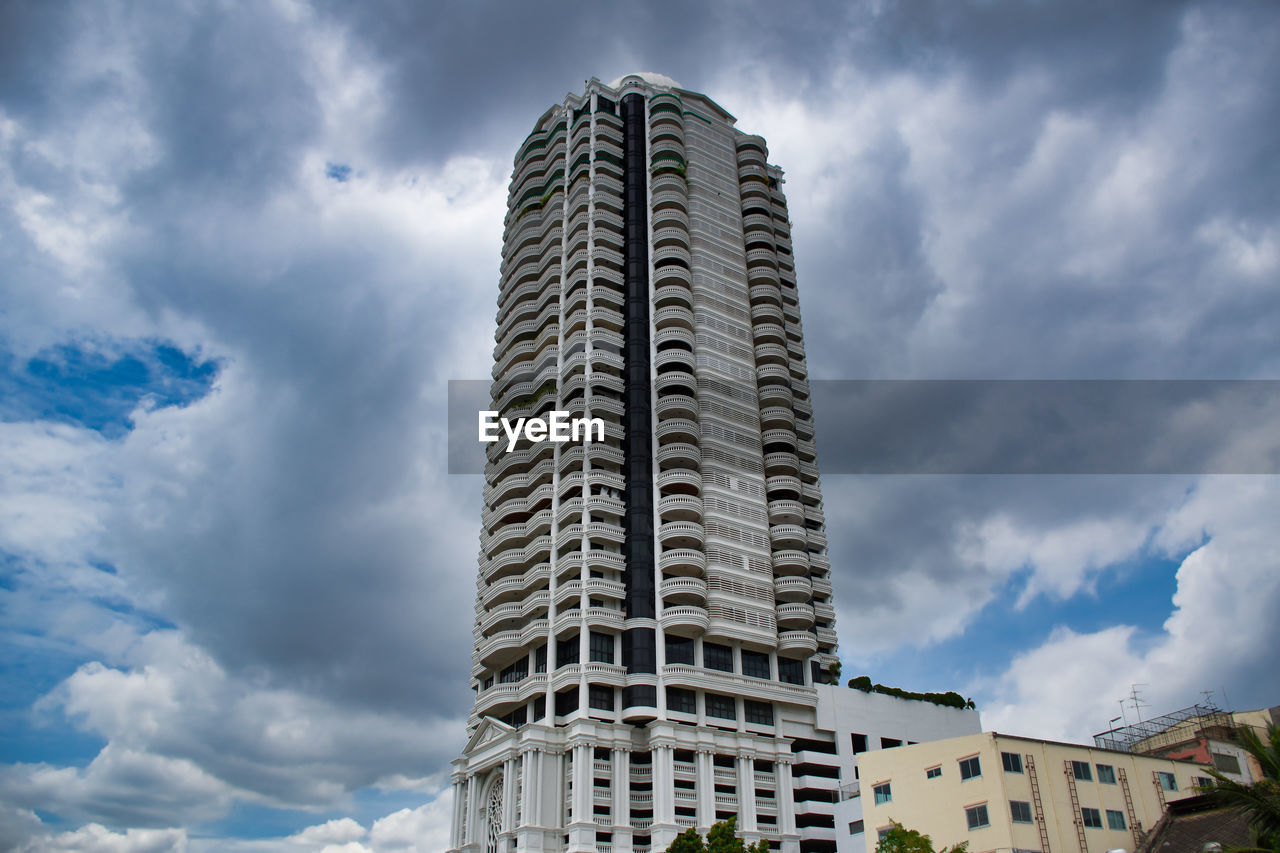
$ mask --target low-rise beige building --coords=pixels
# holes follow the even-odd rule
[[[852,833],[863,832],[866,851],[874,851],[881,833],[895,822],[929,835],[938,849],[968,840],[970,853],[1101,853],[1117,849],[1135,850],[1143,832],[1156,824],[1169,801],[1196,794],[1196,786],[1207,782],[1205,768],[1192,763],[1144,756],[1083,745],[1052,742],[988,732],[872,752],[860,756],[863,825],[846,827]]]

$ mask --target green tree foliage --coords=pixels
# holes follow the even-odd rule
[[[1248,815],[1250,826],[1256,837],[1260,848],[1280,852],[1280,726],[1269,722],[1264,738],[1250,727],[1240,727],[1239,732],[1242,745],[1261,767],[1264,777],[1250,785],[1242,784],[1226,777],[1215,769],[1207,770],[1216,782],[1210,792],[1220,804],[1234,807]]]
[[[673,842],[667,849],[667,853],[705,853],[706,849],[704,842],[701,836],[694,828],[690,827],[684,832],[677,836]]]
[[[870,677],[864,675],[849,680],[848,687],[867,692],[874,692],[910,700],[928,701],[941,706],[958,708],[962,709],[966,708],[971,709],[975,707],[972,699],[968,699],[953,691],[942,693],[927,692],[923,693],[908,691],[899,688],[872,683]]]
[[[894,821],[886,834],[879,842],[876,849],[876,853],[966,853],[968,846],[968,841],[962,842],[951,847],[935,851],[931,838],[915,830],[908,830],[901,824]]]
[[[770,848],[767,841],[763,840],[749,846],[735,834],[736,824],[736,817],[731,817],[726,820],[716,823],[708,832],[705,845],[702,838],[693,827],[679,835],[667,849],[667,853],[769,853]]]

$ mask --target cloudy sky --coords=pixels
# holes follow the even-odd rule
[[[448,764],[463,743],[481,480],[445,473],[445,382],[489,372],[502,219],[512,154],[538,115],[589,78],[657,70],[717,99],[786,171],[811,374],[820,379],[1280,379],[1280,7],[1270,3],[948,2],[630,4],[361,2],[46,3],[0,2],[0,850],[437,852],[447,846]],[[1275,477],[1208,474],[1131,476],[825,475],[844,673],[917,690],[958,690],[978,701],[986,728],[1056,738],[1085,738],[1122,712],[1117,701],[1137,682],[1153,713],[1189,705],[1206,689],[1235,709],[1280,704],[1280,484]],[[1280,459],[1280,429],[1233,434],[1217,451]],[[840,428],[817,399],[818,436]]]

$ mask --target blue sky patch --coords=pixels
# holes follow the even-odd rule
[[[867,673],[873,681],[920,691],[961,690],[964,685],[980,678],[998,677],[1018,654],[1042,645],[1055,628],[1064,626],[1083,635],[1121,624],[1136,626],[1138,643],[1157,636],[1173,608],[1177,570],[1187,553],[1167,557],[1149,554],[1108,568],[1097,581],[1095,594],[1083,590],[1065,601],[1040,594],[1020,610],[1014,607],[1025,586],[1028,572],[1015,576],[975,618],[962,635],[922,650],[904,648],[875,663],[871,672],[854,671],[856,664],[842,674],[842,681]]]
[[[208,394],[218,373],[218,362],[187,353],[169,343],[153,341],[138,341],[126,348],[107,350],[85,345],[67,344],[49,348],[24,361],[7,352],[0,351],[0,421],[52,420],[92,429],[109,438],[118,438],[132,430],[130,415],[144,401],[156,407],[185,406]]]
[[[340,183],[345,183],[352,177],[352,168],[346,164],[327,162],[325,171],[326,177]]]

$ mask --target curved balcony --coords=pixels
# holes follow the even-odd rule
[[[621,466],[624,461],[624,455],[620,448],[599,442],[593,442],[587,445],[587,456],[592,462],[593,467],[603,465]]]
[[[765,213],[751,213],[743,216],[743,226],[744,232],[758,232],[763,231],[770,235],[773,235],[773,218],[771,214]],[[756,211],[760,208],[754,208]]]
[[[755,366],[755,378],[763,386],[767,384],[791,384],[791,371],[779,364],[764,364]]]
[[[669,306],[655,310],[653,317],[654,326],[658,329],[662,329],[674,326],[694,330],[693,312],[689,308],[682,306]]]
[[[705,533],[703,527],[700,523],[685,521],[670,521],[661,523],[658,530],[658,539],[664,550],[697,549],[702,547],[705,541]]]
[[[656,457],[661,469],[676,468],[695,469],[700,466],[701,456],[698,446],[690,443],[678,442],[661,446],[657,449]]]
[[[767,343],[779,343],[785,345],[787,341],[784,327],[780,324],[772,321],[763,321],[752,325],[752,336],[756,344]]]
[[[696,637],[702,635],[710,626],[710,616],[704,608],[695,606],[676,606],[674,607],[664,607],[659,618],[660,624],[665,632],[686,637]]]
[[[700,494],[702,481],[701,475],[695,470],[683,468],[674,468],[658,472],[656,479],[658,487],[662,494],[672,494],[695,495]]]
[[[762,407],[789,407],[793,399],[789,385],[781,384],[759,385],[757,390],[759,402]],[[796,428],[798,432],[801,424],[797,423]]]
[[[621,313],[615,310],[601,306],[596,306],[591,309],[590,314],[592,322],[596,326],[601,326],[616,331],[620,331],[623,327],[623,318]]]
[[[650,160],[658,160],[661,154],[673,154],[683,160],[685,155],[685,145],[678,134],[668,133],[657,134],[651,132],[651,141],[649,147]]]
[[[670,173],[663,173],[651,177],[650,186],[655,206],[659,203],[659,195],[669,192],[673,193],[680,199],[687,200],[687,184],[685,179],[678,174]],[[666,202],[668,198],[664,196],[662,200]]]
[[[660,350],[669,345],[679,345],[683,348],[692,351],[695,344],[695,333],[683,328],[674,326],[657,331],[654,336],[654,346]]]
[[[789,363],[789,356],[785,346],[775,343],[761,343],[754,346],[755,358],[757,365],[774,364],[785,366]]]
[[[805,516],[805,509],[803,503],[797,500],[771,500],[768,504],[768,512],[770,524],[780,524],[799,525],[803,524]]]
[[[705,575],[706,565],[706,556],[701,550],[686,548],[660,551],[658,562],[660,570],[665,574],[672,575],[701,577]]]
[[[652,178],[653,191],[651,195],[651,203],[654,211],[670,209],[687,212],[687,187],[682,179],[677,175],[662,174]],[[666,182],[665,188],[659,189],[657,185],[662,181]],[[676,184],[679,188],[671,187],[672,183]]]
[[[599,549],[591,549],[586,552],[585,559],[586,565],[589,570],[606,571],[622,571],[625,567],[625,560],[621,554]]]
[[[661,495],[658,500],[658,511],[660,519],[674,521],[689,521],[700,522],[703,516],[703,504],[701,498],[692,496],[675,494],[676,495]]]
[[[653,233],[653,245],[655,251],[672,247],[690,249],[690,235],[687,227],[671,226],[661,228],[655,227]],[[661,266],[655,260],[655,266]],[[664,259],[668,256],[664,255]]]
[[[778,452],[784,449],[788,452],[794,454],[797,443],[797,438],[794,430],[780,429],[771,429],[763,431],[761,438],[762,444],[765,448],[770,448],[769,452]]]
[[[790,407],[782,406],[769,406],[762,408],[760,413],[762,430],[779,429],[794,429],[795,417]]]
[[[674,442],[681,442],[691,444],[696,444],[700,436],[699,425],[695,421],[679,418],[659,420],[656,430],[656,435],[660,444],[666,444]]]
[[[676,394],[692,398],[696,393],[697,384],[691,372],[671,369],[658,374],[654,382],[655,387],[660,394]],[[674,310],[672,309],[660,309],[664,310]]]
[[[626,590],[624,584],[620,582],[599,578],[589,578],[585,583],[585,591],[590,598],[612,598],[620,601],[625,599]]]
[[[585,528],[585,532],[591,545],[602,543],[609,543],[620,545],[625,541],[625,532],[620,523],[598,522],[588,522]]]
[[[690,250],[687,246],[687,232],[683,232],[678,229],[667,229],[668,231],[677,232],[682,236],[684,242],[669,243],[665,245],[655,246],[652,251],[652,263],[655,268],[668,264],[672,264],[689,268],[691,264]]]
[[[669,305],[684,306],[692,309],[693,303],[691,289],[682,283],[677,283],[654,287],[654,304],[658,309]]]
[[[689,395],[677,394],[663,394],[657,398],[656,410],[659,419],[675,418],[679,419],[696,420],[699,416],[699,409],[696,399]]]
[[[780,306],[767,302],[762,302],[751,305],[751,314],[753,322],[761,322],[770,320],[776,323],[785,325],[783,312]]]
[[[806,656],[816,653],[818,648],[818,641],[816,635],[803,631],[783,631],[778,633],[778,653],[791,653],[798,652]]]
[[[660,585],[660,594],[665,607],[678,606],[705,606],[707,599],[707,585],[705,580],[697,577],[671,577],[663,580]]]
[[[685,349],[673,348],[658,351],[654,360],[654,367],[660,377],[666,373],[676,372],[692,377],[696,366],[696,359],[695,354]],[[689,387],[689,381],[682,376],[680,382]],[[671,384],[663,385],[659,390],[672,387]]]
[[[505,665],[521,657],[522,647],[544,636],[548,629],[548,619],[540,618],[531,621],[520,630],[503,631],[481,640],[476,645],[476,656],[481,666]]]
[[[780,550],[802,549],[806,547],[807,541],[806,531],[803,526],[791,524],[770,526],[770,540],[773,547]]]
[[[777,606],[776,611],[777,623],[780,629],[789,630],[805,630],[814,625],[815,619],[813,607],[807,603],[785,603]]]
[[[524,621],[542,611],[544,616],[550,602],[550,595],[546,590],[532,594],[522,601],[499,605],[486,611],[480,619],[477,628],[481,636],[486,637],[500,630],[515,630],[523,627]]]
[[[795,500],[799,498],[802,492],[802,482],[797,476],[783,474],[766,477],[766,491],[770,500]]]
[[[803,575],[794,576],[779,576],[774,579],[775,594],[777,601],[786,603],[795,602],[807,602],[813,594],[813,587],[809,578]],[[779,616],[779,624],[781,624],[781,616]]]
[[[809,555],[805,551],[796,549],[777,550],[771,554],[775,575],[797,575],[808,574],[810,567]]]
[[[652,278],[655,289],[665,286],[677,286],[688,292],[691,285],[691,274],[689,269],[676,264],[667,264],[654,269]]]
[[[479,596],[481,606],[487,609],[522,599],[532,590],[549,583],[550,569],[548,564],[540,564],[519,575],[509,576],[487,585],[483,585]]]
[[[688,215],[682,207],[671,206],[654,209],[651,214],[651,226],[656,230],[666,227],[676,227],[688,233],[690,226],[690,220]]]

